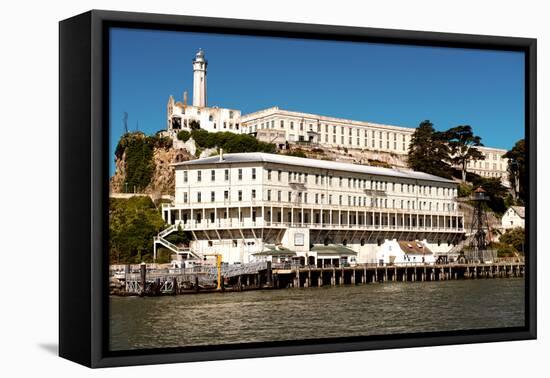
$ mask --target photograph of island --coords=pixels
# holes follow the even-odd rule
[[[525,323],[525,221],[526,217],[525,58],[522,52],[151,30],[112,27],[109,38],[109,175],[109,346],[112,351],[327,339],[353,337],[523,327]]]

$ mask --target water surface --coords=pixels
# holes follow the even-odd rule
[[[155,297],[114,297],[110,298],[111,310],[111,350],[205,345],[371,335],[523,326],[525,321],[524,306],[524,278],[519,278],[422,282],[402,282],[335,287],[309,288]]]

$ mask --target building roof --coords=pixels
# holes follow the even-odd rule
[[[255,253],[252,255],[257,256],[295,256],[296,252],[289,249],[281,246],[269,245],[265,245],[265,249],[261,252]]]
[[[410,134],[414,132],[415,128],[401,126],[381,124],[366,121],[354,120],[330,116],[281,109],[277,106],[263,109],[250,113],[241,116],[241,122],[245,123],[248,122],[252,122],[259,119],[276,114],[297,118],[306,119],[309,121],[315,121],[319,122],[350,126],[371,127],[403,132]]]
[[[403,252],[409,255],[425,255],[432,254],[432,252],[427,246],[422,243],[418,241],[398,241],[398,243],[400,247]]]
[[[525,218],[525,207],[521,206],[511,206],[512,209],[517,213],[519,217],[524,218]]]
[[[220,160],[220,156],[215,156],[182,162],[172,164],[176,166],[189,166],[219,164],[236,163],[254,163],[258,162],[265,163],[281,164],[330,170],[334,170],[364,174],[371,175],[384,176],[449,183],[455,183],[454,181],[426,173],[422,172],[407,170],[402,170],[347,163],[313,159],[296,157],[287,155],[253,152],[251,153],[243,153],[223,154],[223,160]]]
[[[312,252],[317,252],[318,255],[351,255],[356,256],[358,253],[349,248],[345,246],[337,244],[330,244],[328,245],[323,245],[313,246],[311,249]]]

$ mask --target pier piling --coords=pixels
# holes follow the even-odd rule
[[[140,265],[140,280],[141,288],[140,295],[144,295],[146,290],[146,264],[142,262]]]
[[[269,261],[267,262],[266,279],[266,284],[268,287],[272,287],[273,286],[272,279],[272,265],[271,261]]]

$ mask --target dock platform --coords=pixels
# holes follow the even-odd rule
[[[483,279],[521,277],[525,277],[525,265],[523,261],[479,263],[415,264],[386,265],[368,264],[359,264],[354,266],[332,267],[300,266],[267,262],[248,264],[238,267],[226,267],[222,271],[222,284],[220,290],[216,289],[217,283],[217,273],[214,268],[163,270],[148,272],[143,265],[140,272],[125,274],[123,279],[124,289],[113,294],[130,295],[150,296],[188,294],[267,289],[302,288],[347,285],[362,285],[392,282],[437,281],[470,279]]]

